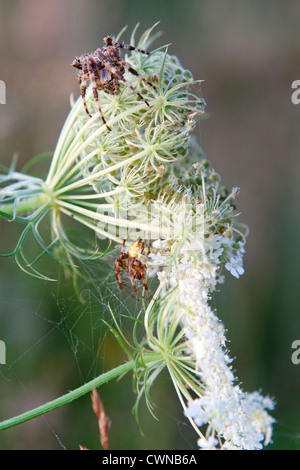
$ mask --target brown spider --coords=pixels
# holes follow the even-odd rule
[[[130,45],[116,42],[110,35],[103,39],[107,47],[101,47],[89,54],[84,54],[74,60],[71,65],[78,69],[78,80],[80,87],[80,91],[86,112],[91,118],[91,115],[88,110],[85,96],[89,80],[90,81],[94,98],[96,102],[102,119],[108,130],[111,130],[107,124],[101,109],[98,97],[98,91],[102,90],[107,94],[116,95],[120,93],[120,81],[123,81],[125,85],[131,89],[149,106],[147,100],[123,77],[126,69],[132,74],[139,78],[155,89],[151,83],[143,77],[123,59],[120,53],[121,48],[140,52],[144,54],[150,53]]]
[[[116,274],[116,278],[119,284],[120,289],[128,293],[131,297],[135,297],[132,294],[124,289],[123,282],[121,276],[120,268],[124,269],[129,275],[131,283],[133,289],[136,294],[142,297],[138,292],[135,284],[135,280],[142,280],[143,285],[149,296],[152,298],[146,280],[145,273],[146,269],[146,265],[139,260],[139,256],[143,254],[145,244],[144,240],[138,239],[131,245],[129,249],[129,253],[124,253],[125,244],[125,240],[124,238],[121,250],[119,256],[116,260],[114,265]]]

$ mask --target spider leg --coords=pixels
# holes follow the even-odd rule
[[[78,75],[78,79],[80,86],[80,91],[84,106],[85,110],[89,117],[92,117],[87,107],[86,98],[86,90],[88,85],[88,81],[87,77],[89,77],[89,74],[87,64],[87,60],[86,58],[83,62],[82,71],[80,71]]]
[[[123,241],[122,246],[119,257],[121,259],[123,258],[125,245],[126,240],[124,238]]]
[[[141,272],[141,276],[142,282],[144,287],[151,299],[153,299],[152,295],[150,294],[148,286],[146,281],[145,272],[143,269]]]
[[[135,293],[139,296],[143,298],[144,298],[137,290],[135,283],[135,271],[133,267],[135,259],[136,258],[134,258],[130,260],[128,264],[129,271],[129,275],[132,287]]]
[[[104,41],[107,46],[123,48],[125,49],[132,50],[146,54],[150,54],[150,53],[143,50],[139,49],[134,46],[127,44],[115,42],[115,41],[112,36],[106,36],[104,39]]]
[[[87,82],[85,78],[84,79],[82,73],[79,73],[78,76],[78,80],[80,87],[80,93],[83,101],[84,107],[86,112],[89,117],[92,117],[87,107],[86,98],[86,96]]]
[[[97,83],[96,82],[92,82],[92,90],[95,101],[96,101],[97,107],[103,122],[106,126],[109,132],[111,129],[108,125],[103,114],[100,104],[99,100],[98,95]]]
[[[142,254],[144,249],[145,241],[146,240],[141,240],[139,251],[139,254]]]
[[[111,129],[107,124],[101,108],[98,96],[98,84],[100,79],[99,75],[99,71],[103,69],[104,67],[98,58],[96,61],[94,59],[90,59],[92,69],[90,73],[90,78],[93,95],[97,105],[97,107],[103,122],[106,126],[109,131],[111,131]]]
[[[124,291],[125,292],[133,298],[135,298],[132,294],[125,289],[123,283],[121,275],[120,266],[122,267],[122,263],[120,259],[117,259],[114,264],[116,276],[117,282],[118,280],[120,290]]]
[[[137,77],[139,77],[139,79],[146,83],[150,86],[155,90],[156,90],[156,87],[150,82],[138,73],[137,71],[124,61],[123,63],[122,61],[123,66],[132,74]]]
[[[128,87],[135,93],[149,106],[149,104],[147,100],[128,82],[120,71],[116,68],[115,67],[112,71],[112,72],[116,77],[117,75],[117,79],[123,81],[126,86]],[[126,64],[125,61],[123,65]]]
[[[114,46],[116,46],[120,48],[125,49],[132,51],[140,52],[144,54],[148,55],[151,53],[144,50],[137,48],[134,46],[128,44],[120,43],[114,43]]]

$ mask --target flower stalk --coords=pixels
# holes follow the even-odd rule
[[[58,398],[46,403],[31,410],[14,417],[1,422],[0,425],[0,431],[13,427],[30,420],[47,413],[61,406],[68,404],[90,392],[95,388],[99,387],[104,384],[112,380],[124,375],[133,369],[135,365],[134,361],[129,361],[125,363],[105,373],[104,373],[74,390],[67,393]]]

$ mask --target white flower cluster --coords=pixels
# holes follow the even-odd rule
[[[163,287],[163,294],[172,291],[170,298],[174,305],[172,314],[177,315],[185,332],[189,354],[195,361],[195,372],[199,378],[200,389],[194,391],[198,397],[194,400],[188,400],[186,414],[198,427],[207,426],[206,436],[202,435],[198,442],[199,447],[207,449],[215,448],[230,449],[260,449],[270,441],[274,419],[268,414],[267,409],[271,410],[275,407],[273,401],[257,392],[249,394],[244,392],[236,382],[231,365],[232,361],[226,348],[226,339],[224,326],[210,306],[211,293],[215,290],[217,283],[222,282],[221,270],[224,266],[233,276],[238,277],[244,273],[243,261],[245,238],[237,228],[234,213],[233,199],[238,189],[234,189],[231,194],[223,194],[215,174],[206,162],[194,166],[194,170],[185,181],[190,182],[188,187],[181,186],[180,197],[161,198],[155,203],[162,227],[172,227],[174,238],[167,238],[153,243],[154,249],[149,257],[149,267],[159,269],[158,276]],[[192,175],[202,177],[202,184],[192,185]]]
[[[243,263],[244,247],[246,238],[236,222],[235,209],[233,202],[237,189],[233,189],[230,194],[223,194],[224,188],[219,187],[219,178],[209,165],[207,161],[202,159],[201,163],[191,165],[188,161],[190,172],[180,179],[173,178],[173,185],[181,190],[164,192],[151,205],[151,226],[156,228],[156,233],[160,233],[161,240],[157,240],[151,244],[155,249],[150,253],[148,265],[151,269],[165,265],[168,266],[168,282],[172,285],[176,285],[178,270],[188,271],[188,263],[191,263],[191,254],[196,257],[198,265],[197,276],[201,275],[203,287],[209,292],[213,291],[217,283],[223,282],[222,271],[223,267],[237,278],[244,273]],[[196,155],[192,151],[189,157],[194,159]],[[164,272],[159,272],[160,279],[164,277]],[[193,262],[190,269],[194,271]]]
[[[223,448],[252,449],[262,449],[262,442],[265,438],[265,445],[269,441],[272,431],[273,418],[268,415],[265,408],[274,409],[274,402],[269,398],[265,398],[257,392],[250,394],[244,393],[239,386],[234,384],[235,379],[230,366],[231,361],[225,349],[225,338],[223,326],[207,303],[205,297],[206,292],[202,283],[193,277],[189,279],[179,280],[179,300],[182,306],[183,323],[186,324],[188,340],[197,362],[199,376],[205,387],[203,396],[189,403],[187,415],[193,418],[199,427],[209,423],[213,433],[224,439]],[[189,312],[193,312],[192,316]]]
[[[224,327],[209,305],[210,293],[216,281],[215,276],[216,268],[213,263],[210,267],[208,262],[202,263],[201,257],[197,258],[194,254],[185,253],[176,265],[172,269],[172,284],[177,283],[177,301],[180,308],[176,314],[180,315],[182,326],[184,327],[190,352],[196,360],[196,372],[202,384],[201,395],[193,401],[189,402],[186,411],[186,415],[194,420],[195,424],[200,427],[207,425],[208,433],[199,439],[198,443],[201,448],[211,448],[213,443],[224,449],[239,449],[252,450],[261,449],[264,441],[265,446],[271,439],[273,419],[266,410],[274,408],[273,400],[256,392],[249,394],[245,393],[235,381],[231,366],[231,360],[226,349],[226,340]]]

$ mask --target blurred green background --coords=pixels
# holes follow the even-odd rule
[[[15,152],[19,155],[19,169],[35,155],[53,150],[69,109],[69,94],[78,95],[77,81],[70,65],[74,57],[100,46],[105,35],[115,34],[128,24],[124,39],[128,41],[131,30],[140,21],[140,33],[159,20],[162,36],[157,44],[173,43],[168,51],[178,56],[185,67],[191,70],[195,78],[204,80],[201,90],[207,104],[206,118],[198,125],[195,132],[208,158],[227,187],[239,186],[241,190],[237,203],[243,221],[250,227],[245,260],[246,273],[239,281],[228,276],[220,291],[214,295],[213,302],[228,331],[227,335],[236,373],[245,391],[259,390],[276,398],[274,443],[266,449],[300,449],[300,365],[291,363],[292,342],[300,338],[299,306],[300,302],[299,269],[299,203],[300,107],[291,103],[291,83],[300,78],[300,4],[298,0],[251,0],[167,0],[161,1],[109,0],[0,0],[0,79],[6,83],[6,105],[0,105],[0,162],[8,166]],[[83,267],[94,276],[93,289],[86,291],[91,300],[84,305],[79,304],[68,282],[48,283],[33,279],[20,271],[13,260],[0,258],[0,339],[5,341],[7,349],[7,365],[0,365],[0,420],[8,418],[59,396],[123,361],[122,351],[110,334],[106,334],[101,319],[107,313],[106,290],[114,285],[113,277],[105,281],[108,268],[100,265]],[[142,405],[140,415],[144,436],[140,435],[131,411],[135,399],[130,376],[104,386],[100,393],[111,421],[111,449],[196,449],[196,436],[185,419],[167,375],[162,375],[153,390],[157,422]],[[77,449],[79,444],[100,450],[96,418],[91,410],[90,397],[86,396],[63,408],[0,434],[0,449]],[[1,221],[1,252],[12,251],[19,227]],[[123,296],[119,314],[131,309],[130,301]]]

